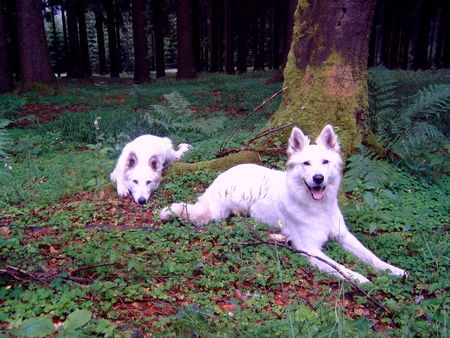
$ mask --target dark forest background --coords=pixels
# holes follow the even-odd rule
[[[77,0],[0,0],[0,83],[0,92],[10,91],[21,81],[23,92],[31,88],[24,82],[37,80],[32,76],[27,77],[25,73],[33,73],[37,63],[40,72],[44,68],[48,53],[53,74],[73,78],[90,78],[93,74],[117,77],[122,73],[133,74],[135,83],[148,82],[151,77],[164,77],[167,69],[178,69],[177,78],[194,78],[198,72],[225,72],[229,74],[242,73],[248,70],[282,69],[289,48],[292,29],[292,16],[298,0]],[[427,1],[419,0],[377,0],[370,42],[369,66],[383,65],[388,68],[413,69],[445,68],[450,66],[450,1],[442,0]],[[43,23],[46,41],[38,43],[28,41],[31,35],[37,35]],[[38,45],[48,48],[48,52],[34,52]],[[281,72],[273,80],[281,80]]]

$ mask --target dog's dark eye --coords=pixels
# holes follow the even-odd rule
[[[151,181],[149,180],[150,181],[146,181],[146,183],[147,185],[151,184]]]
[[[330,162],[327,160],[323,160],[323,164],[328,164]]]
[[[133,183],[138,184],[138,180],[133,180]]]
[[[305,161],[304,163],[303,161],[303,165],[307,166],[311,165],[309,161]]]

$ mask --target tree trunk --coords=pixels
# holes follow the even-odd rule
[[[208,0],[209,12],[209,18],[208,37],[210,57],[209,58],[209,72],[216,72],[220,70],[219,64],[220,54],[219,50],[220,34],[220,30],[219,26],[220,24],[218,2],[217,0]]]
[[[248,16],[249,9],[248,8],[248,0],[240,0],[238,4],[238,16],[239,20],[238,31],[238,36],[237,59],[237,71],[241,74],[247,71],[248,44],[249,23]]]
[[[146,13],[144,0],[132,0],[132,20],[133,32],[134,54],[135,59],[134,72],[134,83],[144,83],[150,80],[149,72],[148,53],[148,43],[145,29],[146,25],[145,13]]]
[[[64,71],[68,72],[68,66],[69,68],[68,61],[69,57],[68,52],[69,48],[68,43],[67,22],[66,17],[66,10],[65,1],[61,1],[61,18],[62,22],[63,38],[63,47],[64,45],[63,51],[64,49],[63,58],[63,67]]]
[[[413,33],[413,40],[414,42],[412,52],[413,57],[411,66],[413,70],[424,69],[429,68],[428,53],[427,54],[429,44],[430,20],[431,13],[430,12],[430,4],[424,2],[420,2],[418,7],[415,13],[415,25]]]
[[[191,0],[178,0],[177,5],[177,34],[178,42],[177,65],[177,79],[188,79],[195,78],[197,75],[194,57],[192,37],[192,4]]]
[[[273,75],[270,79],[265,82],[266,84],[283,81],[284,77],[283,76],[284,70],[286,66],[288,54],[291,46],[292,40],[292,35],[294,24],[294,14],[297,7],[298,0],[288,0],[286,18],[287,16],[286,22],[284,27],[285,33],[285,37],[283,45],[282,53],[281,58],[281,66],[277,73]]]
[[[120,69],[117,46],[116,36],[116,32],[115,25],[116,27],[115,18],[114,4],[113,0],[104,0],[105,11],[107,16],[107,21],[108,43],[109,60],[110,68],[110,76],[113,78],[119,78]]]
[[[42,15],[42,2],[34,0],[18,0],[17,5],[18,37],[20,58],[21,80],[21,92],[26,92],[32,90],[34,84],[39,83],[54,87],[55,82],[55,77],[52,71],[48,47],[45,34],[44,23]]]
[[[0,0],[0,94],[13,90],[13,80],[11,64],[10,65],[7,45],[6,34],[6,30],[4,17],[3,12],[3,1],[5,0]]]
[[[53,43],[54,63],[54,70],[59,78],[61,75],[60,59],[59,50],[59,42],[57,30],[56,25],[55,14],[55,10],[53,5],[50,5],[51,15],[52,31]]]
[[[90,61],[87,32],[86,24],[85,9],[85,4],[84,0],[78,0],[78,18],[79,36],[80,40],[81,58],[82,74],[83,78],[91,77],[92,73]]]
[[[233,40],[234,36],[233,23],[232,4],[231,0],[225,0],[224,9],[225,9],[224,14],[224,19],[225,41],[225,70],[227,74],[235,74],[234,59],[234,44]]]
[[[103,25],[104,20],[102,10],[100,4],[96,2],[95,9],[95,24],[97,39],[98,56],[99,64],[99,72],[102,76],[107,73],[106,66],[106,60],[105,43]]]
[[[164,13],[162,7],[162,0],[152,0],[153,12],[154,36],[154,49],[155,59],[156,77],[159,78],[166,76],[165,70],[164,47]]]
[[[201,24],[200,11],[200,5],[198,1],[192,1],[192,28],[193,50],[195,67],[197,72],[201,72],[203,68],[201,56],[201,35],[200,28]]]
[[[253,40],[254,66],[254,70],[264,70],[265,66],[265,41],[266,31],[265,27],[266,23],[266,6],[265,2],[258,1],[255,8],[256,14],[253,29]]]
[[[339,129],[340,142],[344,157],[348,156],[362,140],[367,126],[367,62],[369,37],[375,1],[343,0],[314,0],[311,5],[300,0],[294,17],[295,21],[292,44],[284,74],[286,90],[280,108],[274,114],[265,129],[293,122],[315,138],[326,124],[331,124]],[[217,168],[225,169],[238,163],[258,162],[258,152],[248,151],[231,155],[211,161],[192,164],[186,169],[183,164],[175,164],[173,170],[176,172],[200,169],[213,170]],[[266,147],[279,143],[286,144],[292,130],[285,128],[265,141],[261,141]]]
[[[324,125],[331,124],[338,128],[344,154],[350,154],[362,140],[367,130],[367,115],[368,111],[367,92],[367,65],[369,37],[375,1],[343,0],[316,0],[304,5],[305,1],[300,1],[295,16],[295,23],[292,46],[284,74],[285,78],[284,84],[287,88],[283,96],[282,104],[269,122],[269,126],[278,126],[293,122],[311,135],[317,135]],[[277,137],[283,142],[287,140],[289,131],[286,130]]]
[[[118,70],[120,74],[123,71],[122,64],[122,52],[121,39],[120,28],[122,23],[123,25],[123,21],[122,12],[120,8],[121,0],[116,0],[118,1],[115,1],[114,11],[115,19],[115,26],[116,34],[115,32],[116,40],[116,46],[117,56]]]
[[[78,10],[77,0],[67,0],[67,25],[69,45],[68,62],[68,67],[67,76],[70,78],[83,78],[83,68],[81,51],[79,39],[77,19],[77,8]]]

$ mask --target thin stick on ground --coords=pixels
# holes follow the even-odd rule
[[[230,141],[234,135],[247,121],[251,115],[252,115],[259,110],[265,105],[271,101],[285,90],[288,88],[286,87],[285,87],[273,94],[272,96],[265,100],[258,106],[246,115],[242,122],[232,131],[228,138],[221,146],[220,151],[224,151],[223,150]]]
[[[294,125],[294,121],[289,123],[282,126],[274,127],[266,130],[258,134],[254,137],[248,140],[246,146],[247,147],[254,141],[262,137],[277,131],[284,129],[293,125]]]
[[[246,222],[249,229],[252,233],[260,242],[248,243],[242,244],[245,246],[257,246],[261,245],[276,246],[284,248],[292,252],[302,254],[316,259],[328,265],[334,269],[338,272],[353,286],[368,299],[379,308],[387,313],[391,313],[391,310],[389,309],[380,302],[374,298],[364,290],[347,275],[344,271],[334,264],[321,257],[316,256],[305,251],[295,249],[285,244],[279,243],[274,240],[272,241],[266,241],[259,235],[254,227],[250,223]]]

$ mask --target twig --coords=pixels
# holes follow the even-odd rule
[[[221,145],[220,151],[224,151],[223,150],[237,131],[238,130],[245,124],[251,115],[252,115],[260,109],[265,105],[271,101],[277,96],[287,89],[287,87],[285,87],[273,94],[272,96],[265,100],[258,106],[246,115],[242,122],[232,131],[225,143]]]
[[[285,125],[268,129],[258,134],[254,137],[248,140],[246,146],[247,147],[254,141],[260,138],[269,134],[277,131],[291,126],[294,125],[294,122],[291,122]]]
[[[0,274],[7,275],[18,281],[23,282],[36,283],[47,286],[48,287],[55,291],[55,288],[47,283],[45,279],[45,274],[34,275],[34,274],[28,272],[18,268],[8,265],[6,265],[6,269],[0,269]]]
[[[352,285],[368,299],[378,307],[387,313],[391,313],[391,310],[374,298],[364,290],[356,283],[340,268],[334,264],[321,257],[316,256],[305,251],[292,248],[285,244],[278,243],[275,241],[264,241],[253,226],[248,223],[246,224],[250,230],[260,242],[248,243],[242,245],[245,246],[254,246],[263,245],[276,246],[284,248],[290,251],[295,253],[299,253],[316,259],[330,266],[338,272]]]
[[[104,264],[93,265],[85,266],[81,267],[76,269],[69,272],[69,275],[72,275],[81,271],[87,270],[89,269],[93,269],[101,267],[111,266],[113,265],[117,265],[120,263],[106,263]]]

